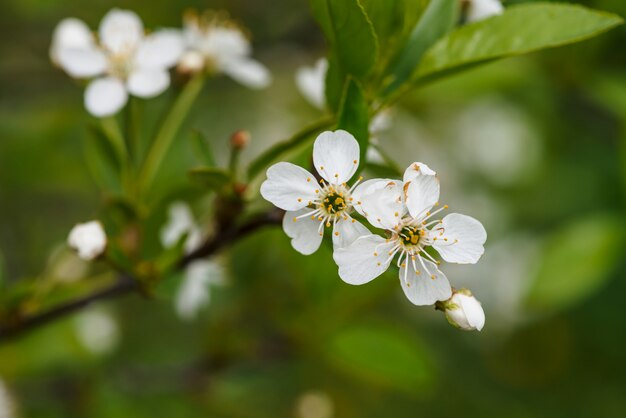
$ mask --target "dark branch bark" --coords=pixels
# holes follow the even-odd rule
[[[139,282],[129,275],[122,274],[116,282],[109,286],[70,302],[66,302],[50,309],[36,314],[18,319],[7,324],[0,325],[0,344],[7,342],[30,331],[80,310],[94,302],[112,298],[140,290]],[[221,231],[203,243],[199,248],[182,258],[177,265],[177,269],[183,269],[195,260],[212,256],[221,249],[253,232],[266,226],[280,224],[283,212],[279,210],[273,210],[254,217],[239,226],[234,226]]]

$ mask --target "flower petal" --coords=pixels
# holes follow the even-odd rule
[[[333,229],[333,233],[332,237],[333,241],[333,246],[335,249],[348,247],[350,245],[357,239],[361,237],[361,236],[370,235],[371,233],[366,227],[356,220],[350,217],[347,219],[338,219]]]
[[[304,208],[297,211],[290,211],[286,212],[283,221],[283,229],[287,236],[291,238],[291,243],[294,249],[304,255],[309,255],[317,251],[322,241],[323,235],[323,228],[320,234],[320,226],[321,222],[317,218],[313,219],[309,216],[307,216],[297,219],[296,218],[312,211],[310,208]]]
[[[310,202],[316,198],[318,187],[315,177],[306,170],[293,164],[285,162],[281,162],[270,167],[267,171],[267,178],[261,186],[260,191],[261,195],[267,200],[283,210],[294,211],[308,206]]]
[[[414,163],[404,172],[404,189],[407,209],[413,218],[418,219],[422,217],[438,202],[440,189],[438,179],[435,172],[426,165],[421,163]]]
[[[431,232],[433,239],[436,239],[432,246],[436,249],[445,261],[454,263],[469,264],[473,264],[477,262],[484,252],[484,245],[487,235],[483,225],[477,220],[468,216],[456,213],[452,213],[443,218],[442,223],[436,226]]]
[[[127,92],[125,87],[121,80],[112,77],[98,79],[91,82],[86,88],[84,98],[85,106],[89,113],[97,117],[101,117],[113,115],[123,108],[127,101]]]
[[[225,62],[222,65],[222,71],[236,81],[249,88],[256,89],[262,89],[268,87],[272,81],[272,77],[268,69],[263,65],[255,60],[244,58]]]
[[[56,52],[59,66],[71,76],[77,78],[84,78],[96,76],[104,73],[107,67],[108,63],[107,59],[103,52],[94,47],[72,48],[59,48]]]
[[[194,319],[202,308],[208,305],[210,301],[210,284],[220,283],[223,279],[224,273],[223,269],[217,262],[206,260],[196,260],[185,269],[183,281],[177,292],[175,299],[175,307],[178,314],[182,319],[189,320]]]
[[[142,69],[166,69],[175,65],[180,58],[184,50],[184,40],[180,31],[172,29],[162,29],[149,35],[142,41],[137,50],[135,57],[135,64]]]
[[[333,257],[339,268],[339,275],[342,280],[349,284],[358,285],[364,284],[376,278],[388,269],[392,258],[389,254],[395,244],[377,235],[367,235],[357,239],[349,246],[345,248],[339,248],[334,250]]]
[[[91,47],[94,43],[94,37],[86,23],[79,19],[73,18],[65,18],[54,29],[50,51],[50,56],[53,62],[57,64],[59,63],[58,53],[62,49],[73,48],[82,49]]]
[[[389,230],[393,230],[400,222],[405,212],[405,207],[403,199],[403,191],[402,184],[396,180],[389,180],[381,187],[381,182],[370,184],[370,193],[360,195],[358,200],[353,197],[356,202],[355,207],[358,207],[362,213],[373,226]]]
[[[343,130],[338,130],[333,132],[327,131],[320,134],[315,141],[313,151],[313,159],[314,165],[320,175],[328,182],[334,184],[341,184],[347,182],[355,173],[359,163],[359,144],[352,134]]]
[[[503,13],[504,8],[500,0],[470,0],[469,3],[466,16],[466,19],[468,23],[474,22],[485,19],[489,17]]]
[[[320,58],[313,67],[302,67],[297,70],[295,76],[296,84],[300,92],[310,104],[322,110],[325,106],[325,79],[328,67],[328,61],[324,58]]]
[[[460,294],[456,297],[453,297],[453,302],[457,303],[462,311],[469,327],[469,329],[474,329],[481,331],[485,323],[485,313],[479,301],[472,296],[468,296]]]
[[[69,234],[67,241],[69,246],[77,251],[79,257],[85,260],[93,260],[105,251],[107,244],[107,237],[102,224],[98,221],[90,221],[90,222],[79,224],[73,227]]]
[[[114,8],[107,13],[100,22],[99,31],[100,42],[110,51],[114,53],[120,53],[132,51],[137,47],[144,35],[143,23],[137,14],[131,11]]]
[[[168,88],[170,81],[169,73],[165,70],[153,69],[141,69],[132,72],[127,81],[128,91],[135,96],[145,98],[150,98],[158,95]]]
[[[431,305],[438,301],[448,300],[451,297],[452,291],[449,281],[444,274],[440,271],[435,263],[427,260],[423,260],[427,270],[426,272],[419,261],[412,262],[410,259],[400,270],[399,276],[402,289],[411,303],[418,306]]]

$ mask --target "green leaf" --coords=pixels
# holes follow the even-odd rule
[[[372,25],[358,0],[311,0],[311,6],[314,15],[321,26],[333,50],[336,54],[340,66],[345,73],[360,77],[367,75],[374,65],[376,61],[378,46]]]
[[[434,375],[433,367],[427,353],[419,342],[407,331],[390,324],[363,324],[354,326],[339,333],[332,338],[328,346],[329,361],[339,369],[352,376],[371,384],[386,386],[412,394],[416,392],[425,390],[432,382]]]
[[[201,131],[197,130],[193,130],[191,133],[190,139],[196,156],[200,163],[208,167],[215,167],[216,163],[213,151],[211,146]]]
[[[86,163],[94,179],[102,189],[117,192],[121,191],[121,184],[120,180],[121,166],[117,152],[108,138],[100,128],[96,126],[91,126],[90,129],[91,134],[83,144]]]
[[[364,96],[363,91],[358,82],[351,77],[347,80],[345,88],[338,118],[338,128],[348,131],[355,137],[359,144],[360,150],[360,166],[365,162],[366,154],[369,143],[369,115],[368,106]],[[358,167],[356,173],[360,172]]]
[[[324,117],[311,125],[304,128],[285,141],[275,144],[251,162],[248,169],[247,175],[250,182],[265,169],[279,158],[285,155],[289,152],[307,143],[307,140],[314,134],[333,125],[333,119],[330,117]]]
[[[202,167],[190,170],[190,174],[193,179],[199,182],[204,186],[212,190],[217,190],[225,186],[231,181],[231,177],[228,172],[218,168],[212,167]]]
[[[390,83],[385,90],[385,94],[390,93],[408,80],[424,54],[432,45],[453,28],[458,18],[458,0],[432,0],[429,4],[411,33],[404,47],[392,64],[389,72],[390,76],[388,83]]]
[[[622,23],[622,19],[617,15],[593,10],[575,5],[540,3],[534,3],[510,7],[501,15],[462,27],[442,39],[426,52],[415,73],[418,83],[431,81],[459,70],[498,59],[528,53],[542,49],[564,45],[584,40],[606,31]]]
[[[624,221],[620,217],[606,216],[596,216],[567,226],[552,237],[546,247],[540,268],[527,297],[527,305],[532,309],[546,311],[562,309],[571,306],[596,292],[609,279],[617,264],[621,259],[626,238]]]
[[[330,110],[336,113],[340,106],[346,79],[346,75],[342,70],[335,55],[331,52],[328,59],[329,61],[328,69],[326,73],[325,82],[325,92],[326,104]]]

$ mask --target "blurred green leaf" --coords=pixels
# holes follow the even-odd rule
[[[250,163],[247,174],[250,182],[260,173],[280,157],[306,143],[309,138],[314,134],[322,130],[331,126],[333,122],[333,118],[329,117],[325,117],[299,131],[290,138],[285,141],[277,143],[268,149]]]
[[[535,3],[510,7],[501,15],[462,27],[440,40],[426,52],[415,73],[416,82],[427,82],[466,68],[503,58],[527,53],[542,49],[564,45],[584,40],[606,31],[622,23],[622,19],[616,15],[589,9],[575,5]]]
[[[546,247],[540,268],[527,297],[527,304],[531,309],[544,310],[556,310],[566,308],[593,294],[609,279],[617,264],[622,258],[626,241],[626,226],[622,218],[610,216],[598,216],[576,222],[555,233]]]
[[[92,127],[91,132],[92,133],[84,143],[84,153],[85,159],[93,177],[96,182],[103,189],[117,192],[121,190],[121,185],[119,175],[121,168],[117,153],[113,148],[110,142],[102,131],[97,127]]]
[[[203,167],[190,170],[189,175],[195,180],[201,183],[202,185],[211,190],[217,190],[225,186],[231,181],[231,177],[229,173],[222,169],[217,168],[213,167]]]
[[[328,347],[328,355],[331,362],[339,369],[355,377],[370,383],[386,386],[412,394],[424,390],[432,383],[434,376],[434,370],[428,354],[422,346],[411,333],[392,324],[360,324],[344,330],[335,335],[331,340]]]
[[[326,103],[330,110],[337,113],[341,102],[345,80],[345,75],[341,69],[335,54],[331,51],[328,58],[329,62],[328,70],[327,70],[325,78],[325,93]]]
[[[338,128],[350,132],[358,141],[360,148],[360,165],[365,163],[366,154],[369,143],[369,116],[368,105],[365,99],[362,88],[357,81],[351,77],[347,80],[345,88],[338,118]],[[360,172],[358,167],[356,173]]]
[[[372,25],[358,0],[344,0],[340,1],[326,0],[311,0],[311,6],[315,17],[320,24],[332,48],[335,52],[342,70],[349,74],[359,77],[367,75],[375,63],[378,49],[377,40]]]
[[[431,46],[454,27],[458,17],[458,9],[459,2],[456,0],[432,0],[429,4],[411,33],[404,47],[395,60],[389,72],[390,76],[390,83],[384,93],[390,93],[410,78],[414,70],[427,50]]]
[[[2,290],[7,279],[6,274],[6,266],[4,256],[1,250],[0,253],[0,290]]]
[[[210,144],[206,138],[200,130],[193,130],[191,133],[190,138],[195,154],[195,155],[199,162],[208,167],[215,167],[216,165],[215,157],[212,148]]]

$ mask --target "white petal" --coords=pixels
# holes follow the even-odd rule
[[[297,70],[295,76],[296,84],[301,93],[311,104],[320,109],[325,108],[325,80],[328,67],[328,61],[324,58],[320,58],[313,67],[302,67]]]
[[[395,244],[392,242],[388,242],[383,238],[377,235],[367,235],[357,239],[349,247],[334,249],[333,257],[339,268],[339,277],[348,284],[359,285],[369,282],[377,277],[387,270],[391,262],[389,253]]]
[[[150,69],[141,69],[131,73],[127,81],[128,91],[133,95],[144,98],[151,98],[161,93],[166,90],[170,83],[170,78],[169,74],[166,70]]]
[[[485,316],[484,311],[479,301],[475,297],[458,294],[452,298],[452,301],[458,304],[462,310],[467,321],[469,329],[475,329],[479,331],[484,327],[485,321]]]
[[[477,220],[468,216],[456,213],[452,213],[443,218],[442,223],[438,225],[431,232],[436,239],[432,246],[436,249],[445,261],[454,263],[469,264],[473,264],[477,262],[484,252],[484,245],[487,235],[483,225]]]
[[[383,188],[390,182],[395,182],[395,180],[389,179],[371,179],[363,182],[358,185],[351,194],[354,203],[354,207],[360,214],[365,216],[359,203],[362,199],[362,197],[370,194],[379,190]]]
[[[95,259],[105,251],[107,243],[107,237],[102,225],[99,221],[92,221],[82,224],[78,224],[72,228],[67,240],[69,246],[77,251],[80,258],[87,260]]]
[[[403,177],[403,182],[408,183],[415,178],[422,175],[426,175],[435,176],[436,172],[430,168],[430,167],[423,163],[417,162],[413,162],[405,171]]]
[[[209,285],[213,283],[219,283],[222,279],[223,275],[223,271],[220,265],[212,261],[202,260],[197,260],[192,263],[186,268],[183,281],[177,293],[175,300],[175,307],[178,314],[182,319],[189,320],[194,319],[202,308],[208,304],[210,300],[210,292]]]
[[[320,222],[317,218],[313,219],[309,216],[303,217],[299,219],[294,219],[297,217],[312,211],[310,208],[304,208],[297,211],[290,211],[286,212],[283,221],[283,229],[287,235],[292,239],[291,244],[295,250],[305,255],[309,255],[317,251],[322,241],[323,228],[320,235]]]
[[[438,202],[440,189],[439,182],[435,172],[423,163],[414,163],[404,172],[404,185],[406,205],[409,212],[413,218],[418,219],[422,217]]]
[[[254,60],[245,58],[229,61],[222,64],[222,71],[233,79],[247,87],[254,89],[262,89],[268,87],[272,81],[272,76],[266,67]]]
[[[127,98],[127,92],[125,87],[121,80],[112,77],[98,79],[91,82],[86,89],[84,99],[86,108],[92,116],[101,117],[109,116],[118,112],[126,104]]]
[[[503,13],[504,8],[500,0],[471,0],[468,7],[467,12],[466,18],[467,22],[474,22],[485,19],[489,17]]]
[[[334,249],[349,247],[353,242],[357,239],[363,236],[372,234],[369,230],[358,221],[349,217],[348,219],[338,219],[333,229],[333,234],[332,236]]]
[[[197,225],[190,208],[185,202],[175,202],[170,205],[168,210],[169,216],[168,221],[161,230],[160,236],[161,244],[166,248],[173,247],[184,234],[188,234],[185,244],[185,251],[189,253],[198,247],[202,241],[203,235],[201,228]]]
[[[142,41],[137,50],[135,57],[135,64],[142,69],[166,69],[175,65],[180,58],[184,50],[184,41],[180,31],[172,29],[162,29],[149,35]]]
[[[418,260],[415,261],[416,270],[411,259],[407,264],[405,261],[405,266],[400,268],[399,278],[401,286],[406,296],[412,304],[420,306],[431,305],[438,301],[446,300],[450,298],[452,292],[450,284],[445,275],[438,269],[436,264],[427,260],[423,260],[427,268],[427,272]]]
[[[305,207],[317,196],[318,185],[314,176],[304,169],[291,163],[281,162],[270,167],[267,171],[267,178],[261,186],[260,191],[261,195],[267,200],[283,210],[295,211]]]
[[[103,18],[100,24],[99,31],[100,42],[113,53],[120,53],[133,51],[138,45],[144,35],[143,23],[137,14],[131,11],[118,9],[116,8],[109,11]]]
[[[82,49],[90,48],[94,43],[94,37],[89,28],[83,21],[75,18],[65,18],[54,29],[50,51],[50,55],[53,62],[58,64],[59,62],[58,54],[61,49],[73,48]]]
[[[389,230],[393,230],[400,222],[405,212],[405,207],[403,199],[403,191],[402,184],[396,180],[388,180],[382,187],[380,182],[374,183],[370,186],[371,190],[369,193],[360,195],[358,200],[353,198],[356,202],[355,207],[359,207],[362,213],[373,226]]]
[[[330,183],[337,184],[341,184],[346,182],[355,174],[359,161],[359,144],[352,134],[343,130],[338,130],[333,132],[327,131],[320,134],[315,140],[313,150],[313,159],[314,165],[320,175]]]
[[[107,59],[103,52],[99,50],[95,47],[73,48],[60,48],[56,51],[57,55],[58,63],[70,76],[78,78],[84,78],[96,76],[102,74],[106,70],[108,63]]]

